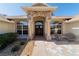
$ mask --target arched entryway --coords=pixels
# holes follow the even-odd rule
[[[44,36],[45,31],[44,33],[44,27],[45,17],[41,16],[38,16],[33,18],[34,22],[34,29],[35,33],[34,31],[35,35],[36,36]]]
[[[44,22],[42,21],[35,21],[35,36],[43,36],[44,34]]]
[[[52,12],[54,12],[56,8],[54,7],[48,7],[47,5],[43,4],[35,4],[31,7],[23,7],[23,9],[26,13],[27,11],[28,24],[28,31],[29,29],[28,33],[29,39],[33,39],[36,33],[37,35],[38,33],[39,32],[35,33],[35,30],[36,32],[35,28],[40,30],[38,31],[40,32],[41,31],[40,35],[41,33],[45,36],[46,40],[51,40],[50,29],[50,24],[51,16]],[[42,22],[40,23],[44,24],[43,28],[40,28],[40,27],[43,27],[40,25],[36,27],[39,27],[39,28],[37,28],[34,26],[35,22],[38,23],[35,21],[41,21],[42,19],[43,23]],[[42,29],[44,30],[42,31],[41,29]],[[35,20],[35,18],[36,18],[36,19]]]

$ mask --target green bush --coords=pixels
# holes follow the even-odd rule
[[[24,45],[26,43],[24,42],[20,42],[20,45]]]
[[[19,50],[20,49],[20,45],[15,45],[11,50],[11,52],[15,52]]]
[[[17,36],[17,34],[15,33],[7,33],[3,34],[0,34],[0,49],[3,49],[4,48],[9,44],[15,41]]]

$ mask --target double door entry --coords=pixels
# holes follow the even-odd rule
[[[35,24],[35,35],[43,36],[43,30],[44,26],[43,21],[36,21]]]

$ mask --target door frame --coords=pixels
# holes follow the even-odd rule
[[[34,22],[35,30],[35,36],[44,36],[44,22],[45,21],[39,20]],[[36,35],[36,24],[37,22],[41,22],[43,27],[41,30],[42,32],[42,34],[40,34]],[[40,24],[39,26],[41,26]],[[37,24],[37,26],[38,26],[38,25]],[[40,28],[39,27],[39,29],[40,29]]]

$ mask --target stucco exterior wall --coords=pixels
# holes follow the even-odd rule
[[[68,33],[70,31],[70,27],[69,23],[65,23],[64,21],[63,26],[63,34]]]
[[[15,23],[6,22],[4,21],[0,21],[0,34],[11,32],[15,32],[16,28],[15,30]]]
[[[75,34],[78,40],[79,40],[78,37],[79,39],[79,21],[75,21],[75,22],[64,23],[64,27],[63,32],[66,33],[71,33]]]

